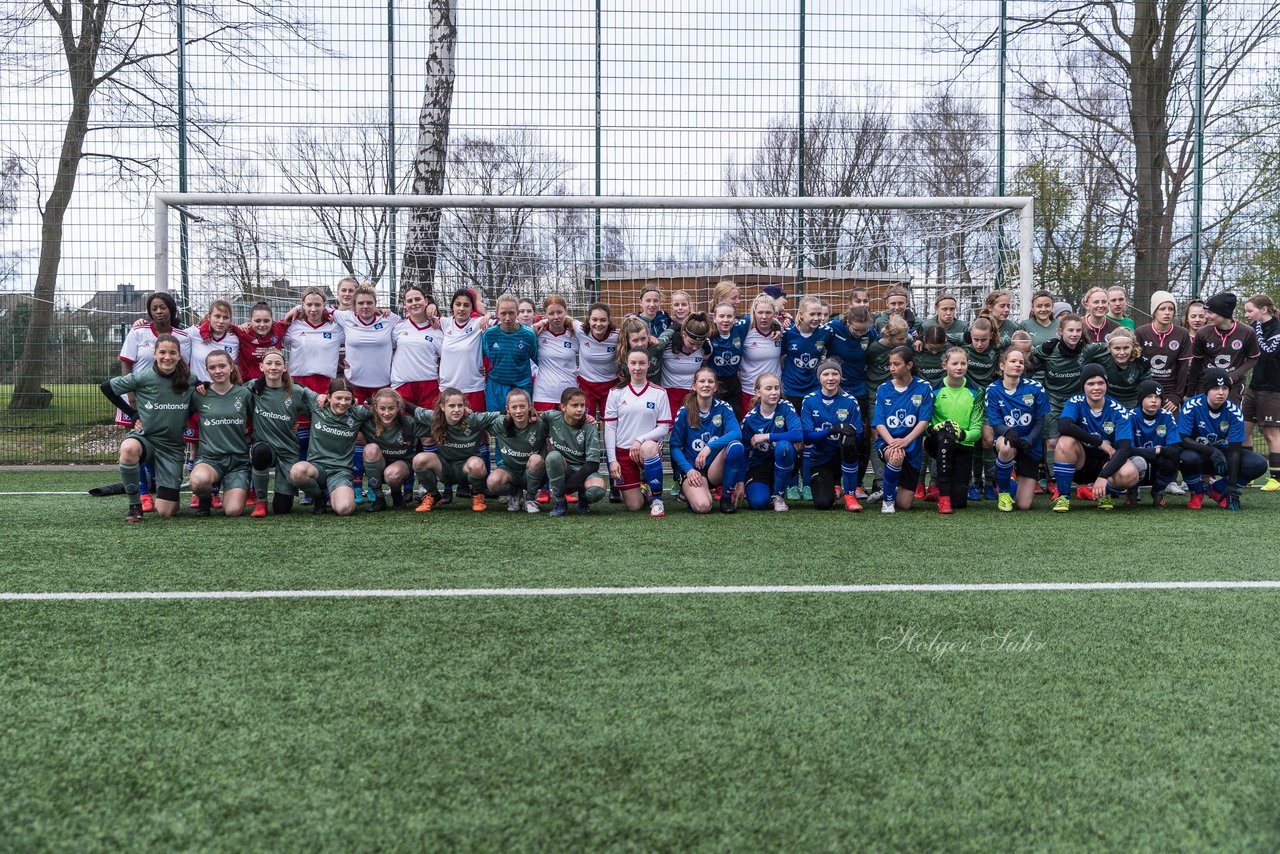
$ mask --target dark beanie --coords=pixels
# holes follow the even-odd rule
[[[774,285],[762,287],[761,292],[775,299],[785,297],[785,293],[782,287]]]
[[[1101,377],[1105,379],[1106,375],[1104,368],[1100,365],[1095,363],[1090,363],[1083,366],[1081,377],[1082,383],[1094,377]]]
[[[1216,388],[1230,388],[1232,384],[1232,380],[1228,371],[1221,368],[1211,367],[1205,370],[1202,379],[1202,385],[1205,390]]]
[[[1216,294],[1208,298],[1206,302],[1206,308],[1210,311],[1220,316],[1229,318],[1233,316],[1237,305],[1237,298],[1235,294],[1227,292]]]
[[[1163,392],[1158,382],[1150,378],[1139,383],[1137,387],[1137,398],[1140,404],[1147,396],[1156,395],[1163,397]]]

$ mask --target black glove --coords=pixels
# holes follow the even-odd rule
[[[831,427],[831,435],[843,438],[848,438],[852,439],[857,437],[857,431],[851,424],[839,424]]]
[[[251,391],[257,396],[261,396],[264,392],[266,388],[266,380],[264,376],[260,376],[254,381]]]
[[[1228,469],[1228,462],[1225,454],[1219,448],[1215,448],[1211,451],[1210,458],[1214,471],[1214,473],[1220,477],[1226,476]]]
[[[1040,350],[1043,354],[1047,356],[1052,354],[1060,343],[1060,339],[1056,338],[1053,338],[1041,345]]]
[[[1025,444],[1021,437],[1017,428],[1012,426],[1007,428],[1003,435],[1006,442],[1012,447],[1018,450],[1022,450],[1025,446]]]
[[[903,317],[909,328],[915,328],[917,321],[917,319],[913,311],[908,307],[904,312]]]

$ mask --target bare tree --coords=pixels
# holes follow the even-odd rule
[[[1198,136],[1194,118],[1195,29],[1199,3],[1192,0],[1093,0],[1079,3],[1032,5],[1030,13],[1009,17],[1011,43],[1070,58],[1054,65],[1056,77],[1043,77],[1045,65],[1039,62],[1013,71],[1045,107],[1035,115],[1068,140],[1077,138],[1084,128],[1098,124],[1112,131],[1123,144],[1096,154],[1104,168],[1120,176],[1133,203],[1132,234],[1134,301],[1142,305],[1154,291],[1168,289],[1174,247],[1188,239],[1187,229],[1179,227],[1180,207],[1193,184]],[[1237,158],[1242,141],[1229,130],[1246,113],[1270,116],[1269,128],[1277,127],[1276,100],[1263,102],[1232,92],[1252,89],[1240,86],[1240,78],[1258,71],[1259,54],[1280,35],[1280,4],[1236,4],[1225,0],[1208,0],[1204,94],[1204,155],[1209,184]],[[1247,180],[1233,187],[1233,197],[1221,200],[1205,228],[1210,235],[1258,198],[1259,184]],[[950,26],[952,41],[972,57],[995,46],[995,34],[977,43]],[[1101,87],[1112,91],[1122,109],[1096,111],[1096,98],[1080,97]]]
[[[283,276],[285,265],[281,255],[281,244],[271,223],[265,221],[263,208],[251,205],[213,208],[205,218],[200,232],[204,237],[203,256],[209,276],[223,285],[219,290],[223,294],[243,295],[250,302],[267,297],[269,282]],[[259,191],[261,182],[256,170],[250,164],[239,164],[233,175],[224,169],[214,169],[214,192],[239,193]]]
[[[4,62],[27,71],[33,84],[53,79],[65,72],[68,96],[67,113],[52,188],[42,207],[41,243],[34,295],[35,301],[10,408],[36,408],[47,405],[47,397],[39,394],[62,253],[63,225],[83,162],[107,163],[117,176],[154,179],[158,165],[157,160],[118,152],[109,143],[100,148],[87,147],[93,139],[106,139],[119,128],[140,126],[168,132],[176,125],[177,102],[166,94],[174,90],[173,61],[179,47],[166,36],[172,30],[175,6],[164,0],[41,0],[24,0],[0,19],[0,43],[5,44]],[[307,28],[288,3],[245,0],[189,0],[184,5],[187,22],[186,46],[203,45],[222,56],[230,69],[251,68],[274,73],[277,44],[308,40]],[[213,139],[215,125],[191,93],[187,93],[195,144]],[[56,29],[57,39],[48,39],[46,29]]]
[[[455,71],[455,49],[457,33],[456,0],[429,0],[428,5],[431,24],[430,44],[426,62],[426,79],[418,126],[419,136],[413,166],[412,190],[414,195],[437,195],[443,192],[448,152],[448,142]],[[411,285],[422,288],[432,296],[438,254],[441,213],[439,208],[412,208],[401,274],[402,289]]]
[[[491,298],[549,272],[553,248],[547,244],[556,224],[546,211],[527,208],[467,208],[447,211],[441,224],[440,255],[446,271]],[[532,132],[511,130],[493,137],[463,136],[450,152],[448,187],[450,194],[501,195],[559,195],[565,193],[561,180],[570,167],[556,152],[542,146]]]
[[[16,213],[18,201],[17,192],[23,173],[22,163],[18,158],[10,156],[0,162],[0,232],[7,228]],[[0,251],[0,284],[4,284],[17,273],[19,262],[19,253],[15,251]]]
[[[288,141],[272,144],[272,157],[292,192],[310,194],[379,194],[387,191],[388,129],[381,114],[366,111],[357,115],[353,124],[347,128],[316,130],[306,128],[296,131]],[[388,263],[390,216],[389,209],[324,207],[309,208],[318,230],[315,234],[295,235],[295,243],[337,259],[346,274],[376,286],[385,274]],[[409,186],[408,176],[401,176],[396,192]],[[398,139],[393,155],[397,160],[402,147]]]

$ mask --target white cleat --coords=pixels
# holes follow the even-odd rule
[[[789,510],[789,508],[782,493],[772,497],[772,507],[775,512],[785,512]]]
[[[891,501],[883,501],[881,510],[882,514],[892,514],[896,512],[895,502]]]
[[[660,518],[665,516],[665,508],[662,499],[654,499],[651,504],[650,514],[651,518]]]
[[[523,509],[530,514],[536,514],[540,512],[540,508],[536,500],[528,499],[523,502]]]
[[[522,509],[520,497],[515,496],[509,496],[506,501],[506,508],[507,512],[518,512]]]

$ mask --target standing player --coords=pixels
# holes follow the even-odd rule
[[[894,347],[888,356],[890,379],[878,388],[872,424],[877,434],[876,450],[885,465],[882,513],[894,513],[898,506],[910,510],[921,466],[923,449],[922,434],[931,421],[933,410],[933,389],[926,383],[913,375],[915,353],[910,346]]]
[[[239,341],[238,360],[237,368],[240,375],[245,382],[261,377],[261,361],[267,350],[278,349],[284,347],[288,328],[293,319],[292,311],[281,321],[274,321],[271,307],[266,301],[259,301],[250,309],[249,323],[230,327]]]
[[[219,299],[212,302],[205,318],[199,323],[185,330],[191,345],[191,357],[190,368],[197,383],[210,383],[211,379],[205,366],[205,360],[210,353],[216,351],[228,353],[233,363],[238,359],[239,339],[230,331],[232,316],[232,307],[228,301]],[[188,422],[185,439],[189,447],[187,466],[188,476],[193,468],[198,454],[199,437],[198,416],[192,415]],[[190,505],[193,509],[198,507],[198,498],[193,492]],[[220,505],[221,501],[214,501],[215,506]]]
[[[1118,325],[1131,331],[1135,330],[1134,322],[1127,314],[1127,293],[1125,287],[1118,285],[1114,285],[1107,289],[1107,295],[1108,307],[1107,318]]]
[[[662,291],[653,284],[645,285],[641,293],[638,318],[643,321],[651,337],[657,338],[673,325],[670,316],[661,308],[663,299]]]
[[[835,505],[837,481],[842,487],[844,508],[849,512],[861,512],[862,508],[856,496],[859,451],[863,422],[856,398],[841,389],[842,370],[838,359],[827,359],[817,366],[819,388],[802,401],[800,415],[805,438],[810,444],[804,452],[809,455],[810,491],[815,509],[826,510]]]
[[[490,365],[485,386],[485,409],[500,412],[505,410],[508,392],[516,388],[522,389],[531,399],[533,390],[533,369],[539,358],[538,336],[531,327],[522,326],[517,319],[518,301],[514,295],[507,292],[497,299],[495,306],[499,324],[486,329],[483,334],[483,353]]]
[[[1132,331],[1124,327],[1119,327],[1109,334],[1105,343],[1090,343],[1083,349],[1084,362],[1100,364],[1106,371],[1108,394],[1127,410],[1136,406],[1138,401],[1137,388],[1140,383],[1150,377],[1150,364],[1143,356]]]
[[[999,493],[997,509],[1004,512],[1031,509],[1039,472],[1044,459],[1043,421],[1050,409],[1047,394],[1041,384],[1024,376],[1026,358],[1020,350],[1009,348],[1000,357],[1001,380],[989,386],[985,391],[986,425],[983,430],[984,443],[996,451],[996,477]],[[1012,484],[1015,473],[1017,480],[1016,501]]]
[[[602,499],[605,494],[605,482],[598,472],[602,457],[598,427],[586,418],[587,412],[586,395],[581,389],[571,388],[562,392],[561,410],[545,413],[542,417],[547,421],[547,445],[545,463],[553,505],[551,516],[563,516],[567,511],[569,494],[577,493],[576,515],[589,513],[589,505]]]
[[[1020,328],[1017,322],[1011,319],[1012,305],[1012,295],[1008,290],[994,289],[987,294],[980,314],[989,317],[995,326],[996,333],[995,338],[997,348],[1003,348],[1007,345],[1012,335]]]
[[[771,505],[775,512],[789,511],[784,495],[796,459],[796,443],[803,442],[803,430],[800,418],[788,401],[782,398],[780,377],[775,373],[765,371],[755,379],[753,403],[742,423],[742,435],[748,443],[744,492],[749,509],[762,511]]]
[[[1082,305],[1084,309],[1084,337],[1086,342],[1093,343],[1103,342],[1110,333],[1118,327],[1117,323],[1106,316],[1109,305],[1106,291],[1098,286],[1087,291],[1082,301]]]
[[[345,338],[344,327],[334,319],[326,308],[324,294],[319,288],[309,288],[302,294],[302,315],[288,324],[283,342],[289,349],[292,372],[298,373],[290,381],[319,394],[326,393],[329,384],[338,374]],[[305,409],[297,420],[297,441],[300,459],[306,459],[310,436],[310,421]],[[356,291],[353,286],[349,291],[349,300],[353,303]],[[344,279],[343,283],[350,284],[351,280]]]
[[[867,379],[867,348],[879,335],[872,326],[870,313],[865,304],[852,302],[843,317],[827,322],[833,333],[830,348],[831,354],[840,361],[842,372],[841,389],[857,399],[862,419],[855,498],[863,500],[867,497],[862,485],[866,469],[870,461],[871,436],[870,421],[872,410]],[[867,295],[866,288],[855,288],[853,294]]]
[[[206,359],[206,369],[211,379],[203,392],[192,396],[191,407],[200,421],[200,454],[190,476],[192,492],[198,497],[197,516],[208,517],[211,512],[213,488],[220,483],[222,490],[222,508],[225,515],[235,517],[243,511],[250,482],[250,465],[248,433],[254,410],[254,397],[248,388],[239,384],[239,377],[230,355],[222,351],[212,351]]]
[[[661,452],[662,443],[673,423],[665,390],[648,382],[649,356],[644,349],[634,349],[627,356],[627,380],[611,391],[607,400],[604,422],[605,446],[612,478],[623,498],[626,509],[633,512],[642,509],[645,501],[640,487],[647,483],[651,498],[650,516],[656,518],[666,516],[662,496],[663,471]]]
[[[603,419],[605,405],[609,392],[617,383],[616,353],[618,344],[618,331],[613,324],[611,310],[607,304],[598,301],[589,307],[586,322],[572,321],[579,357],[577,375],[577,385],[584,393],[586,401],[586,414],[597,420]]]
[[[463,288],[455,291],[450,301],[450,316],[441,320],[440,325],[442,337],[438,383],[440,387],[460,390],[466,398],[466,404],[473,412],[485,411],[485,382],[482,359],[482,335],[488,323],[488,317],[472,315],[476,304],[470,290]]]
[[[1038,290],[1033,293],[1030,312],[1027,317],[1019,323],[1019,328],[1027,332],[1031,335],[1033,347],[1039,347],[1058,335],[1058,327],[1053,315],[1054,297],[1048,290]]]
[[[782,333],[781,376],[784,396],[798,412],[802,411],[804,399],[818,389],[816,366],[826,358],[833,333],[830,327],[821,325],[821,301],[815,296],[805,296],[798,301],[795,322]],[[787,492],[788,501],[813,500],[810,478],[809,456],[806,452],[797,462],[797,470],[793,474],[793,482],[798,474],[798,485],[792,485]]]
[[[694,376],[712,355],[712,348],[708,342],[711,326],[704,312],[687,315],[684,322],[675,326],[670,345],[662,351],[660,381],[667,392],[670,411],[676,412],[692,389]]]
[[[434,305],[423,289],[412,284],[402,293],[401,302],[405,315],[395,326],[393,337],[395,347],[391,365],[391,385],[408,405],[432,409],[439,395],[439,370],[440,354],[443,337],[429,310]]]
[[[162,333],[155,340],[150,350],[153,361],[152,367],[105,381],[100,387],[101,391],[129,420],[132,428],[121,443],[119,457],[120,474],[129,505],[126,522],[143,522],[143,509],[139,497],[139,465],[149,462],[154,468],[157,482],[155,508],[160,517],[172,517],[177,511],[184,455],[183,434],[193,391],[189,382],[189,371],[183,359],[180,340],[172,334]],[[123,395],[134,395],[136,408]]]
[[[542,320],[534,327],[537,334],[538,358],[532,397],[534,408],[538,411],[551,411],[557,409],[563,393],[566,389],[575,386],[577,381],[580,344],[567,313],[567,301],[560,294],[550,294],[544,299]]]
[[[1189,509],[1201,509],[1205,490],[1202,474],[1207,464],[1218,477],[1210,489],[1210,498],[1224,508],[1235,511],[1240,510],[1240,489],[1267,471],[1267,460],[1244,446],[1246,439],[1243,414],[1239,407],[1229,399],[1233,378],[1224,368],[1211,367],[1204,372],[1203,381],[1206,392],[1186,400],[1179,414],[1177,432],[1183,442],[1180,464],[1185,480],[1192,493],[1187,505]]]
[[[744,391],[755,388],[757,378],[765,373],[777,373],[780,369],[782,346],[780,338],[780,328],[775,321],[776,309],[774,298],[763,292],[753,300],[750,318],[743,318],[736,322],[731,334],[742,336],[742,355],[739,373],[740,386],[743,390],[742,410],[750,410],[753,405],[753,398]]]
[[[1276,318],[1276,306],[1269,296],[1260,294],[1249,297],[1245,304],[1246,319],[1252,323],[1262,355],[1254,367],[1249,387],[1244,393],[1242,410],[1246,421],[1246,442],[1251,439],[1253,426],[1258,425],[1268,445],[1270,477],[1261,490],[1267,492],[1280,490],[1280,318]]]
[[[377,307],[376,291],[372,286],[362,285],[355,290],[354,311],[338,310],[334,312],[334,320],[343,327],[345,347],[346,378],[351,382],[357,403],[367,404],[375,392],[390,385],[395,328],[402,318],[394,314],[382,316]],[[354,499],[357,504],[363,503],[365,496],[363,480],[364,461],[363,444],[356,443],[352,462]]]
[[[1070,490],[1073,480],[1083,485],[1076,496],[1087,500],[1097,499],[1099,509],[1109,509],[1114,503],[1105,490],[1098,496],[1088,484],[1094,484],[1104,466],[1116,452],[1117,443],[1122,439],[1131,439],[1127,411],[1108,395],[1105,370],[1098,364],[1087,364],[1082,369],[1083,392],[1072,396],[1065,404],[1059,422],[1059,436],[1055,448],[1053,469],[1058,493],[1052,508],[1054,512],[1068,512],[1070,508]]]
[[[1201,387],[1203,375],[1208,367],[1216,367],[1227,372],[1231,379],[1231,401],[1238,406],[1241,401],[1245,376],[1262,355],[1253,327],[1233,320],[1238,298],[1232,293],[1220,293],[1212,296],[1206,301],[1207,323],[1195,333],[1193,344],[1193,362],[1188,378],[1188,391]]]
[[[924,321],[920,327],[922,334],[930,328],[937,326],[942,328],[948,341],[953,344],[958,345],[963,343],[964,333],[968,331],[968,323],[958,318],[958,301],[954,295],[943,291],[935,299],[935,314]]]
[[[1176,413],[1186,392],[1186,383],[1193,356],[1191,333],[1176,324],[1176,301],[1169,291],[1157,291],[1152,296],[1150,305],[1152,322],[1136,329],[1135,335],[1143,356],[1149,361],[1151,377],[1163,390],[1166,410]]]
[[[743,413],[742,389],[739,373],[742,356],[742,330],[734,330],[737,319],[735,304],[725,301],[714,304],[714,329],[708,342],[711,348],[711,364],[717,378],[716,396],[732,407],[739,422]]]
[[[1193,337],[1199,329],[1207,323],[1207,314],[1205,302],[1198,299],[1188,301],[1184,308],[1178,324],[1190,332]]]
[[[943,363],[946,374],[943,381],[934,391],[934,408],[925,437],[926,448],[937,463],[939,493],[938,512],[945,515],[967,507],[967,492],[975,446],[982,436],[985,412],[983,391],[967,377],[967,355],[962,347],[953,346],[943,354]]]
[[[692,381],[692,388],[675,416],[671,441],[671,454],[674,467],[682,473],[681,490],[692,511],[702,514],[711,511],[712,487],[721,486],[720,510],[729,514],[736,510],[735,494],[744,474],[745,460],[741,429],[731,408],[723,401],[715,397],[716,377],[712,368],[705,366],[698,369]]]

